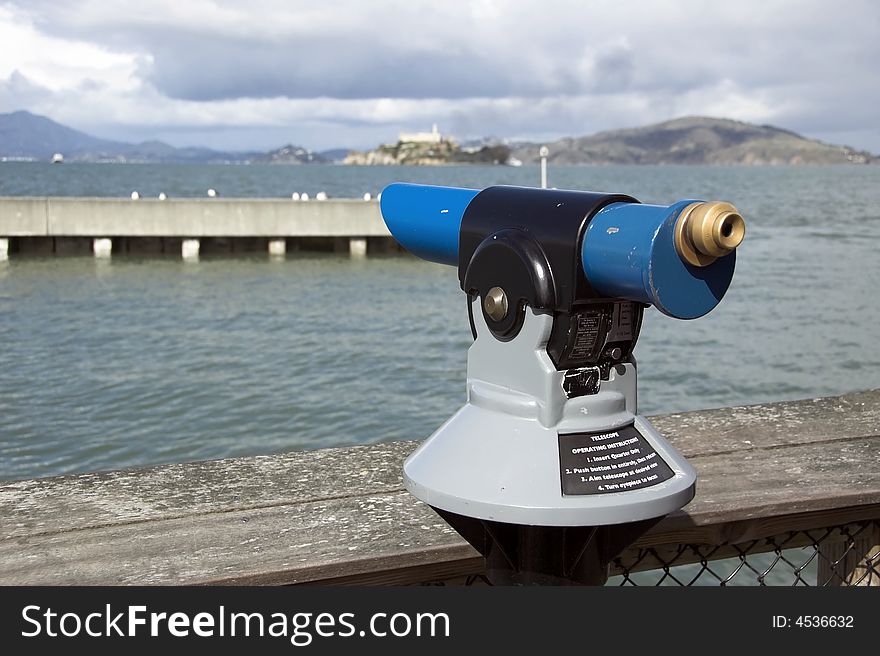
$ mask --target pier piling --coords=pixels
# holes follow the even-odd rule
[[[184,239],[181,243],[181,255],[184,260],[193,261],[198,260],[200,248],[200,241],[197,239]]]
[[[286,255],[287,247],[286,239],[270,239],[268,243],[268,251],[270,256],[275,257],[283,257]]]
[[[367,238],[351,238],[349,241],[349,249],[351,256],[356,258],[365,257],[367,254]]]
[[[97,238],[93,240],[93,252],[96,258],[107,258],[111,257],[112,251],[112,239],[106,238]]]

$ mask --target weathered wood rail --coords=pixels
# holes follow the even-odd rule
[[[0,584],[406,584],[449,579],[481,572],[481,558],[429,509],[404,491],[400,475],[402,461],[415,445],[410,442],[162,466],[154,468],[0,483]],[[819,582],[879,584],[880,555],[880,389],[830,398],[656,416],[652,421],[693,464],[699,475],[697,498],[683,510],[667,517],[621,556],[615,567],[626,571],[733,556],[764,551],[822,541],[819,550]],[[847,539],[853,525],[859,527],[855,539]]]

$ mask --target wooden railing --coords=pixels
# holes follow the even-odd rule
[[[0,483],[0,584],[404,584],[463,581],[481,573],[482,561],[477,554],[429,508],[403,490],[400,465],[416,444],[407,442],[161,466],[152,468]],[[697,496],[687,507],[667,517],[616,559],[611,572],[622,583],[638,582],[640,570],[655,570],[655,581],[670,583],[773,582],[763,572],[791,560],[791,553],[805,555],[805,566],[792,565],[794,583],[879,585],[880,581],[880,389],[830,398],[701,411],[653,417],[653,423],[688,459],[698,471]]]

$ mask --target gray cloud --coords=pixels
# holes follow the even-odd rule
[[[15,69],[7,79],[0,79],[0,111],[9,112],[26,107],[39,104],[52,96],[51,91],[34,83]]]
[[[474,0],[460,3],[425,0],[326,3],[254,0],[248,3],[214,0],[171,1],[84,0],[68,3],[30,0],[13,5],[44,34],[91,43],[137,59],[133,75],[141,87],[137,99],[128,91],[116,98],[106,89],[95,95],[105,104],[99,108],[81,91],[81,111],[71,106],[55,110],[84,124],[120,123],[114,131],[154,129],[175,135],[218,135],[232,127],[252,141],[273,138],[288,125],[306,133],[298,140],[311,145],[336,145],[359,134],[349,145],[366,145],[379,134],[392,139],[398,128],[424,127],[435,119],[465,137],[489,134],[523,137],[580,134],[690,114],[709,114],[777,124],[812,135],[846,135],[857,146],[880,150],[875,114],[880,98],[876,61],[880,61],[880,5],[866,0],[821,1],[759,0],[739,3],[594,1],[589,3]],[[42,94],[23,90],[17,96],[42,108],[60,107]],[[126,111],[139,102],[163,118],[147,121]]]
[[[478,53],[430,53],[418,59],[392,49],[360,49],[356,43],[346,47],[336,47],[311,39],[284,47],[255,41],[218,41],[199,35],[188,35],[156,48],[152,65],[145,72],[145,79],[162,92],[173,98],[202,101],[219,100],[242,97],[261,98],[283,97],[296,98],[328,97],[350,99],[386,97],[395,98],[462,98],[479,96],[502,97],[518,92],[523,85],[481,58]],[[528,85],[530,93],[540,92],[545,85]]]

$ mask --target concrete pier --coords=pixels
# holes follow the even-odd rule
[[[96,258],[107,258],[111,257],[112,251],[112,239],[106,238],[97,238],[93,240],[93,252]]]
[[[381,216],[378,203],[354,199],[333,199],[317,203],[305,203],[282,199],[142,199],[135,203],[127,199],[54,197],[0,197],[0,237],[34,236],[129,237],[173,237],[188,238],[211,237],[390,237]]]
[[[156,243],[158,253],[184,252],[175,248],[181,240],[201,241],[200,254],[235,253],[250,250],[249,244],[262,243],[262,250],[276,257],[301,249],[334,250],[362,258],[367,252],[393,252],[397,249],[381,217],[378,202],[359,199],[330,199],[313,203],[296,202],[286,199],[150,199],[78,198],[60,197],[28,198],[0,197],[0,239],[6,240],[6,251],[15,254],[92,254],[104,258],[115,250],[119,255],[133,252],[132,244],[142,253],[147,243]]]

